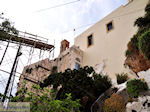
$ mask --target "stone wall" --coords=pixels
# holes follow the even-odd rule
[[[45,59],[36,63],[26,66],[23,71],[18,84],[18,90],[23,87],[25,86],[26,87],[28,91],[32,91],[32,86],[35,84],[40,84],[40,82],[42,82],[45,78],[49,76],[53,70],[54,66],[55,67],[57,68],[57,72],[63,72],[67,69],[69,69],[67,68],[73,69],[75,68],[75,64],[78,63],[80,66],[82,63],[83,57],[83,53],[78,47],[74,46],[73,46],[69,48],[63,52],[56,58],[53,60]],[[26,84],[24,85],[23,81],[24,82],[25,80]]]
[[[32,91],[32,85],[37,84],[38,84],[44,80],[42,79],[44,79],[52,72],[50,71],[52,67],[52,61],[48,60],[50,59],[46,59],[38,62],[25,67],[24,67],[21,77],[20,75],[20,79],[18,85],[18,89],[19,89],[25,86],[28,90],[28,91]]]

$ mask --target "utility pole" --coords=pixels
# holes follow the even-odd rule
[[[20,50],[21,48],[21,42],[19,45],[19,48],[18,48],[16,56],[12,67],[8,81],[5,89],[4,95],[2,99],[2,102],[4,102],[6,98],[8,93],[9,93],[10,84],[13,76],[15,73],[14,73],[16,70],[17,62],[19,58],[19,57],[21,54]],[[14,78],[13,77],[13,79],[14,79]],[[10,92],[10,94],[11,94],[11,93]],[[9,97],[9,96],[8,95],[8,97]]]

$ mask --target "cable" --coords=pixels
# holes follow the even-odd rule
[[[89,23],[81,26],[75,27],[77,28],[72,28],[68,30],[62,32],[61,34],[63,34],[67,33],[71,31],[77,30],[84,27],[88,27],[88,26],[96,24],[98,22],[100,21],[98,21],[96,22]],[[144,11],[142,10],[146,8],[140,8],[142,9],[138,9],[134,11],[132,11],[128,13],[123,14],[109,18],[105,19],[107,20],[116,18],[128,15],[141,11]],[[147,7],[147,9],[148,9],[148,8]],[[107,17],[107,16],[106,15],[106,17]]]
[[[77,2],[81,1],[80,0],[76,0],[76,1],[69,2],[67,3],[61,4],[47,8],[38,10],[35,12],[40,12],[52,9],[60,7],[71,4]]]

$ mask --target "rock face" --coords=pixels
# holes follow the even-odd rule
[[[126,106],[126,112],[150,112],[150,96],[142,96],[144,97],[139,97],[137,102],[128,103]]]
[[[127,56],[125,63],[125,65],[128,65],[131,70],[136,73],[139,73],[137,72],[148,70],[150,67],[150,56],[149,58],[150,52],[150,35],[149,37],[150,33],[149,31],[150,27],[150,0],[148,0],[148,3],[145,8],[145,15],[142,17],[137,18],[134,23],[134,27],[135,25],[138,29],[136,34],[134,35],[133,36],[127,46],[128,48],[126,52],[126,58]]]
[[[150,69],[146,70],[148,71],[142,71],[138,73],[140,79],[144,79],[147,83],[149,88],[150,88]]]
[[[138,50],[134,50],[133,52],[132,50],[132,54],[128,56],[127,57],[125,61],[125,65],[129,66],[129,67],[133,72],[138,73],[138,72],[148,70],[150,67],[150,61],[146,59],[145,58]]]

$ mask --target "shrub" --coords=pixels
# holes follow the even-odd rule
[[[117,83],[120,84],[126,82],[128,79],[128,74],[126,73],[122,73],[120,74],[116,74],[117,79]]]
[[[138,46],[140,50],[144,55],[147,59],[150,59],[150,30],[147,31],[146,31],[139,37],[139,41]]]
[[[128,50],[126,50],[125,55],[126,57],[131,55],[132,53],[132,51]]]
[[[138,97],[140,92],[142,92],[148,90],[148,86],[147,83],[139,79],[134,79],[127,82],[127,90],[128,94],[132,97]]]
[[[132,97],[129,97],[128,100],[128,102],[133,102],[134,101]]]
[[[103,109],[104,111],[105,112],[125,112],[125,102],[122,96],[121,96],[117,94],[113,94],[111,97],[105,100]]]
[[[138,38],[140,34],[137,34],[132,37],[130,43],[131,41],[131,47],[130,45],[129,50],[130,50],[138,49]]]
[[[58,70],[56,69],[58,69],[57,66],[53,66],[51,72],[52,73],[57,73]]]
[[[12,98],[11,101],[16,102],[30,102],[31,112],[80,112],[79,110],[80,104],[80,100],[77,99],[75,100],[74,101],[72,97],[71,94],[65,94],[66,96],[66,98],[61,100],[57,100],[56,97],[56,92],[58,91],[50,90],[47,88],[43,88],[43,89],[36,85],[33,85],[32,90],[35,90],[32,92],[28,92],[24,93],[23,94],[24,88],[21,89],[19,95],[15,97]],[[26,96],[24,97],[21,96]]]

